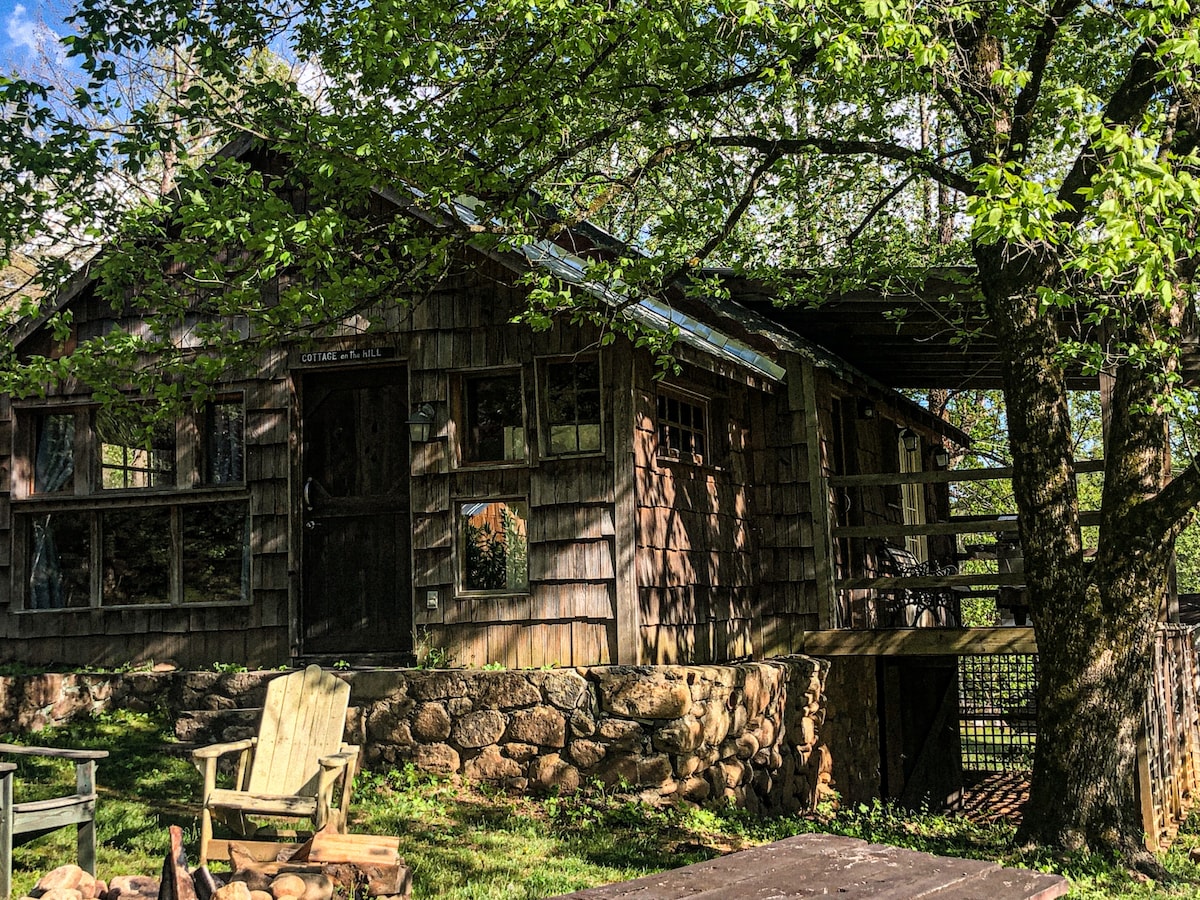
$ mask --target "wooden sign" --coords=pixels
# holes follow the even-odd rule
[[[296,363],[302,366],[341,365],[349,363],[367,363],[396,358],[396,351],[395,347],[377,347],[331,350],[316,350],[299,352],[296,358]]]

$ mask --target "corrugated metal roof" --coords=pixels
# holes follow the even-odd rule
[[[764,354],[731,336],[684,313],[657,299],[645,296],[636,296],[619,281],[609,285],[590,279],[587,274],[588,261],[547,239],[539,239],[520,245],[517,249],[531,264],[548,269],[558,278],[583,290],[638,322],[659,331],[677,330],[679,339],[682,343],[743,367],[777,382],[784,381],[786,370]],[[454,216],[468,225],[477,225],[482,222],[474,210],[480,203],[473,198],[461,197],[454,201]]]

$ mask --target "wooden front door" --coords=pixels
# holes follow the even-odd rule
[[[303,433],[302,464],[303,576],[301,607],[302,651],[305,655],[395,654],[411,652],[413,646],[410,563],[408,404],[405,371],[391,367],[305,374],[302,384]]]

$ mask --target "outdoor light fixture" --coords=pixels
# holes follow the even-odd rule
[[[860,419],[872,419],[876,418],[877,412],[876,406],[871,400],[864,398],[859,398],[857,405],[857,414]]]
[[[939,468],[945,468],[948,466],[950,459],[950,454],[944,447],[938,447],[933,454],[933,460],[935,465]]]
[[[435,412],[433,406],[427,402],[421,404],[413,414],[408,418],[406,423],[409,427],[410,439],[412,443],[425,443],[430,441],[433,433],[433,425],[435,417]]]
[[[905,427],[900,433],[900,439],[906,451],[913,452],[917,451],[920,446],[920,436],[915,432]]]

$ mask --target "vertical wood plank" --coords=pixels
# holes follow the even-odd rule
[[[641,662],[640,615],[638,600],[636,561],[637,553],[637,510],[635,494],[635,458],[634,391],[636,372],[635,359],[622,342],[614,349],[611,370],[613,374],[613,418],[614,462],[613,482],[615,506],[615,577],[616,593],[615,616],[617,664],[636,665]],[[589,655],[582,658],[590,662],[595,658]],[[576,665],[582,656],[576,652]]]

